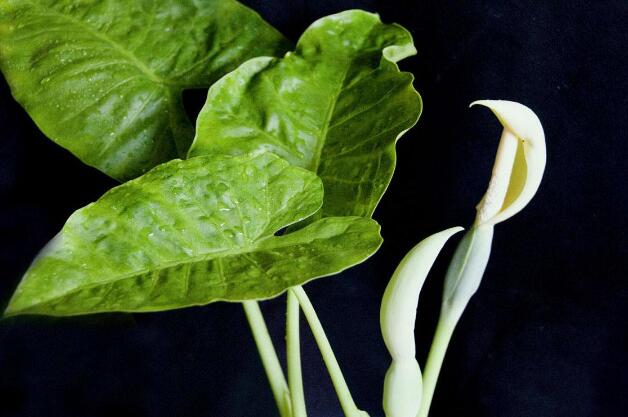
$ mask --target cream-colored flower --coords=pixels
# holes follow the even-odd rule
[[[395,271],[386,289],[382,302],[380,313],[380,322],[383,338],[392,358],[392,363],[386,375],[384,384],[383,407],[387,417],[415,417],[420,407],[422,388],[422,377],[420,368],[415,358],[415,341],[414,332],[417,308],[420,292],[427,275],[443,246],[450,237],[464,228],[454,227],[428,237],[415,246],[402,260]]]
[[[546,156],[545,135],[541,124],[535,113],[527,107],[517,102],[501,100],[479,100],[470,105],[481,105],[490,108],[503,126],[503,130],[488,188],[483,198],[477,206],[476,225],[490,224],[494,225],[511,217],[525,207],[535,194],[539,187],[546,164]]]
[[[383,338],[393,360],[386,376],[384,386],[383,405],[387,417],[426,417],[428,412],[441,364],[452,333],[470,299],[479,287],[490,255],[494,229],[494,225],[511,217],[526,206],[538,190],[546,163],[546,153],[544,132],[538,117],[528,107],[515,102],[499,100],[480,100],[470,105],[484,105],[492,110],[503,126],[503,130],[487,191],[477,206],[477,215],[474,223],[458,245],[445,278],[441,314],[424,375],[415,359],[414,331],[419,294],[426,277],[440,251],[447,240],[462,228],[451,228],[426,238],[413,248],[401,261],[385,291],[380,312],[380,322]]]

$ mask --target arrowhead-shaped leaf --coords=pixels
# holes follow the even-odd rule
[[[211,152],[244,153],[270,150],[294,164],[316,172],[323,180],[325,187],[325,200],[321,215],[326,216],[346,215],[371,216],[393,174],[395,162],[395,142],[400,135],[415,124],[421,111],[421,98],[412,86],[413,75],[399,71],[396,62],[416,52],[410,34],[400,26],[382,24],[377,15],[354,10],[326,17],[312,24],[300,38],[295,51],[280,59],[258,58],[249,61],[224,77],[210,88],[207,101],[197,121],[197,133],[189,154],[199,155]]]
[[[237,301],[272,297],[291,287],[319,277],[333,274],[362,261],[375,252],[381,243],[379,227],[374,220],[356,217],[332,217],[319,220],[298,231],[277,236],[277,231],[316,212],[322,204],[323,190],[321,181],[313,173],[291,165],[283,159],[269,153],[256,156],[204,156],[183,161],[177,160],[159,166],[143,176],[112,189],[97,201],[75,212],[57,237],[51,241],[27,272],[7,308],[7,315],[21,314],[73,315],[109,311],[157,311],[204,304],[219,300]]]
[[[206,87],[249,58],[283,52],[289,47],[283,37],[254,12],[233,0],[156,0],[146,1],[124,0],[3,0],[0,4],[0,66],[16,98],[46,135],[87,163],[122,181],[137,176],[160,163],[186,154],[194,134],[181,102],[183,89]]]

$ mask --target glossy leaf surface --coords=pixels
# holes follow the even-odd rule
[[[192,123],[188,120],[181,102],[181,94],[184,89],[206,87],[247,59],[257,56],[281,53],[289,47],[283,37],[254,12],[233,0],[155,0],[145,1],[123,0],[2,0],[0,4],[0,66],[16,98],[46,135],[88,164],[119,180],[135,177],[162,162],[185,155],[194,135]]]
[[[416,53],[410,34],[400,26],[383,24],[377,15],[354,10],[322,18],[310,26],[300,38],[295,51],[280,59],[262,57],[250,60],[212,86],[209,91],[207,101],[197,120],[197,133],[189,154],[198,155],[214,152],[240,153],[272,151],[294,164],[316,172],[323,180],[325,187],[325,200],[321,214],[325,216],[346,215],[371,216],[394,172],[395,158],[395,143],[398,137],[416,122],[421,111],[421,98],[412,86],[413,75],[399,71],[396,62]]]
[[[378,249],[381,242],[378,223],[370,219],[354,217],[332,217],[318,220],[295,232],[276,236],[277,231],[315,213],[322,204],[323,190],[321,181],[312,173],[294,166],[272,154],[254,156],[204,156],[183,161],[177,160],[159,166],[143,176],[112,189],[97,201],[74,213],[56,238],[46,247],[27,272],[10,303],[6,314],[35,314],[68,315],[110,311],[157,311],[204,304],[219,300],[235,301],[273,297],[288,288],[322,276],[333,274],[362,261]]]

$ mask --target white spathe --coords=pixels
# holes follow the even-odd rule
[[[380,324],[383,338],[393,360],[415,359],[415,341],[414,332],[418,302],[421,289],[430,270],[438,255],[449,238],[464,228],[454,227],[427,237],[410,250],[398,265],[385,291],[382,301],[380,312]]]
[[[426,417],[433,394],[441,364],[453,330],[472,296],[478,289],[490,256],[494,229],[494,225],[511,217],[526,206],[538,190],[546,164],[545,136],[539,119],[528,107],[516,102],[501,100],[481,100],[470,104],[485,106],[492,110],[502,124],[503,129],[487,191],[477,206],[477,215],[474,223],[458,245],[445,277],[443,301],[437,330],[424,375],[415,358],[415,346],[414,333],[419,295],[424,282],[441,249],[450,237],[463,229],[459,227],[450,228],[426,238],[409,251],[399,264],[384,293],[380,313],[380,324],[384,341],[393,360],[384,380],[383,407],[387,417]]]
[[[477,207],[476,224],[494,225],[511,217],[523,209],[533,197],[538,190],[544,171],[546,163],[546,149],[544,132],[540,120],[532,110],[520,103],[503,100],[480,100],[471,103],[471,106],[480,105],[490,108],[503,126],[503,130],[488,188],[484,196]]]
[[[422,377],[419,365],[415,358],[415,341],[414,332],[418,302],[421,289],[430,270],[438,255],[449,238],[464,228],[454,227],[428,237],[412,248],[402,260],[395,271],[385,291],[380,310],[380,324],[383,338],[392,358],[392,362],[384,380],[383,407],[387,417],[416,417],[420,407],[422,388]]]

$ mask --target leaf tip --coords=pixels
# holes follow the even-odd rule
[[[4,311],[0,317],[0,320],[4,320],[10,318],[23,314],[23,311],[19,308],[15,307],[13,302],[11,301]]]

